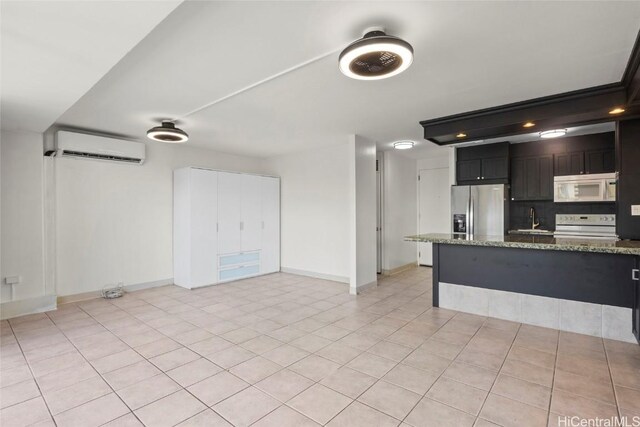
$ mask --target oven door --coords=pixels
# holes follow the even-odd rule
[[[605,184],[607,180],[599,179],[588,180],[586,179],[578,180],[556,180],[554,184],[554,202],[592,202],[611,201],[604,198],[607,191]],[[615,187],[613,198],[615,199]]]

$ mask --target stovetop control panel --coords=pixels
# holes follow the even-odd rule
[[[556,214],[556,225],[588,225],[611,226],[615,226],[616,222],[616,214]]]

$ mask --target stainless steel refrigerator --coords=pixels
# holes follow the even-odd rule
[[[503,184],[491,184],[489,185],[459,185],[452,186],[451,194],[452,232],[456,234],[497,235],[503,235],[507,232],[509,218],[508,201],[508,186]]]

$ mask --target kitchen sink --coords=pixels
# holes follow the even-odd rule
[[[539,229],[518,229],[516,230],[510,230],[509,234],[522,234],[541,235],[553,235],[554,232],[549,230]]]

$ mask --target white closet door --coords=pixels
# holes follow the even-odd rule
[[[199,169],[191,169],[191,269],[191,287],[197,287],[217,283],[217,232],[216,228],[218,203],[217,184],[217,172]]]
[[[242,175],[241,219],[242,224],[241,241],[241,251],[249,251],[261,249],[261,223],[262,219],[261,208],[261,177],[253,175]]]
[[[270,273],[280,271],[280,178],[261,177],[262,213],[263,228],[262,230],[261,273]]]
[[[242,175],[238,174],[219,172],[218,175],[218,253],[222,254],[238,252],[241,250],[241,210],[242,188]]]

